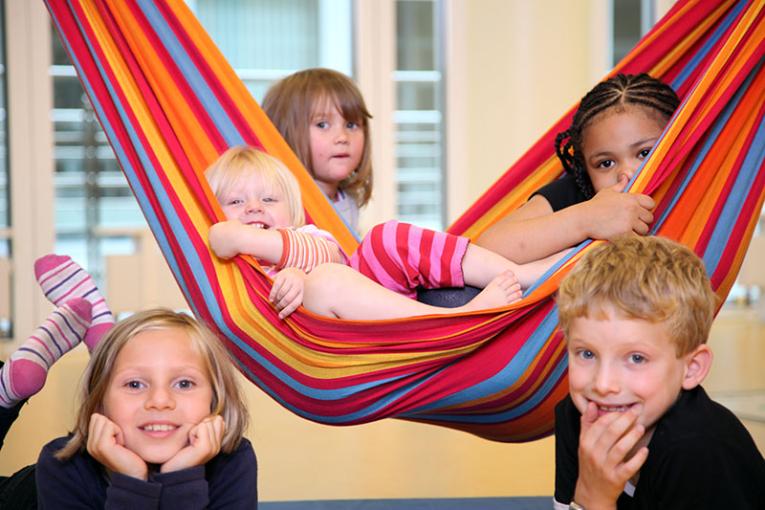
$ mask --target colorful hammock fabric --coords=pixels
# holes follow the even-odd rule
[[[345,425],[392,417],[444,425],[501,441],[527,441],[551,433],[554,404],[567,393],[565,352],[552,296],[562,277],[591,243],[584,243],[519,302],[502,310],[374,322],[351,322],[318,317],[302,309],[281,322],[267,300],[270,281],[251,258],[239,257],[230,262],[219,261],[208,249],[207,232],[212,223],[223,217],[201,173],[228,146],[245,143],[259,147],[284,160],[300,180],[308,213],[317,225],[334,233],[349,253],[357,246],[354,239],[182,0],[46,0],[52,17],[132,189],[167,260],[194,313],[220,332],[246,376],[281,404],[301,416],[321,423]],[[761,208],[765,179],[765,74],[762,69],[765,50],[764,1],[680,0],[613,72],[647,72],[672,84],[684,101],[630,189],[651,194],[658,202],[654,233],[682,241],[704,258],[718,294],[724,298],[735,278]],[[554,134],[568,126],[573,108],[449,230],[473,237],[528,198],[531,192],[562,174],[552,150]]]

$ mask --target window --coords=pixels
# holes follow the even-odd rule
[[[434,0],[398,0],[396,4],[396,70],[394,75],[397,101],[395,116],[398,218],[421,226],[440,230],[444,227],[445,210],[444,169],[443,80],[439,41],[441,37],[439,9],[440,3]]]
[[[657,21],[653,0],[613,0],[612,7],[613,41],[612,65],[618,64],[636,44],[640,39]]]
[[[52,63],[50,71],[54,90],[52,119],[54,128],[56,252],[68,254],[86,268],[98,279],[102,276],[104,255],[131,252],[133,248],[132,231],[146,225],[143,216],[118,166],[112,151],[58,37],[52,38]]]
[[[200,21],[256,99],[260,102],[269,86],[275,81],[298,70],[313,67],[329,67],[349,75],[352,73],[352,13],[350,0],[231,0],[224,2],[213,0],[197,0],[192,5]]]

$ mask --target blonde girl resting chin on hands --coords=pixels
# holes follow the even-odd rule
[[[95,349],[83,379],[82,400],[73,434],[53,441],[44,447],[37,466],[39,508],[102,508],[106,507],[155,508],[255,508],[257,504],[257,464],[252,446],[243,436],[248,417],[228,354],[213,333],[189,316],[165,310],[152,310],[136,314],[116,325]]]

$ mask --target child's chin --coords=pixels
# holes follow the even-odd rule
[[[138,455],[148,464],[151,464],[160,466],[167,462],[167,461],[171,459],[178,453],[179,449],[162,449],[162,451],[157,451],[154,448],[153,451],[142,452]]]

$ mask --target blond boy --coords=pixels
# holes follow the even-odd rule
[[[710,399],[700,385],[710,369],[713,354],[706,344],[717,303],[702,261],[688,249],[668,239],[635,236],[622,238],[598,247],[588,254],[562,282],[558,299],[561,329],[566,337],[569,359],[570,395],[556,407],[556,474],[555,507],[576,509],[673,508],[762,508],[765,503],[765,462],[746,429],[732,413]]]

